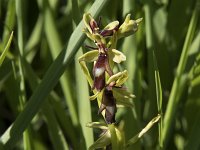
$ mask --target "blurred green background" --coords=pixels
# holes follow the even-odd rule
[[[159,113],[163,116],[161,122],[152,127],[139,141],[127,148],[137,150],[153,150],[157,149],[178,150],[196,150],[200,149],[200,70],[200,0],[126,0],[122,1],[100,0],[38,0],[34,1],[18,0],[0,0],[0,62],[0,106],[0,149],[6,149],[47,150],[51,149],[60,150],[72,149],[77,150],[85,150],[98,138],[100,131],[87,128],[86,123],[93,121],[103,121],[102,117],[97,115],[98,109],[96,101],[89,102],[89,95],[92,94],[77,60],[78,56],[89,50],[83,46],[91,42],[87,40],[82,32],[83,24],[78,25],[82,18],[83,13],[90,11],[93,16],[102,18],[102,28],[110,22],[116,20],[123,24],[125,16],[130,12],[132,19],[144,18],[138,30],[134,35],[120,40],[117,46],[127,57],[127,61],[117,67],[122,70],[127,69],[129,73],[129,78],[126,85],[136,96],[133,108],[119,108],[116,117],[117,122],[124,121],[124,134],[127,141],[143,129],[150,120]],[[13,30],[13,38],[9,48],[5,48]]]

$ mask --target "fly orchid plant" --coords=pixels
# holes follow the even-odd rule
[[[115,64],[118,64],[126,60],[126,56],[122,52],[117,50],[116,47],[118,39],[134,34],[138,29],[139,24],[142,20],[142,18],[135,20],[130,20],[130,14],[127,15],[124,22],[120,25],[118,21],[114,21],[108,24],[104,29],[100,29],[99,22],[96,22],[90,14],[87,13],[83,15],[83,20],[86,27],[83,31],[87,36],[87,37],[93,41],[97,48],[87,46],[92,49],[92,50],[84,54],[79,58],[79,62],[84,73],[90,85],[94,95],[90,97],[90,100],[94,100],[97,99],[99,108],[98,114],[102,114],[105,120],[105,125],[104,123],[96,122],[88,123],[87,125],[88,127],[104,129],[100,137],[89,149],[103,148],[109,145],[112,145],[112,149],[124,149],[125,145],[125,141],[123,135],[122,129],[115,124],[115,115],[117,111],[118,106],[125,106],[132,107],[132,103],[129,99],[136,97],[129,92],[127,88],[123,85],[126,81],[128,77],[128,71],[126,70],[120,72],[114,73],[113,69]],[[86,62],[88,63],[93,62],[94,64],[91,77],[90,72],[87,67]]]

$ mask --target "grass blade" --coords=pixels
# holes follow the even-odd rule
[[[88,149],[90,145],[92,145],[94,141],[93,132],[94,131],[90,128],[86,127],[86,125],[88,122],[92,122],[92,118],[90,102],[89,97],[89,89],[87,81],[84,75],[83,74],[78,58],[82,55],[83,55],[83,51],[81,47],[75,56],[75,73],[76,81],[77,89],[76,87],[77,93],[78,112],[79,116],[80,124],[82,129],[83,135],[85,139],[86,148],[84,149]],[[80,13],[78,6],[78,1],[76,0],[71,0],[72,6],[72,12],[73,16],[74,26],[76,26],[80,18],[81,18]]]
[[[41,14],[38,18],[34,28],[29,39],[28,40],[25,46],[25,49],[26,53],[30,52],[30,50],[31,50],[39,43],[41,39],[41,35],[43,28],[43,17]]]
[[[85,36],[82,32],[83,26],[83,22],[81,22],[72,34],[69,40],[67,48],[61,52],[54,62],[50,67],[46,73],[43,80],[34,92],[23,111],[17,118],[15,122],[9,127],[1,137],[1,140],[3,144],[5,144],[6,148],[8,149],[14,146],[15,144],[19,139],[22,135],[23,132],[26,128],[32,119],[41,107],[42,104],[47,96],[56,84],[68,65],[69,65],[69,63],[73,58],[74,54],[75,54],[85,38]],[[108,1],[109,0],[97,0],[99,1],[95,1],[91,8],[89,12],[95,17],[98,15]]]
[[[50,49],[53,59],[55,59],[58,55],[60,51],[62,48],[62,46],[58,31],[57,31],[54,19],[52,16],[53,16],[50,11],[50,8],[46,8],[45,13],[45,32]],[[67,74],[69,73],[67,72],[66,72],[61,76],[60,81],[60,83],[62,87],[63,92],[65,97],[66,102],[69,108],[70,114],[72,118],[73,124],[76,126],[78,126],[79,121],[78,120],[78,116],[77,111],[76,109],[74,100],[72,98],[72,94],[70,86],[71,85],[70,80]]]
[[[180,99],[178,97],[179,94],[180,95],[179,91],[180,87],[180,81],[186,65],[188,56],[189,48],[193,39],[195,30],[198,20],[199,11],[198,4],[198,0],[196,0],[197,4],[195,6],[189,26],[188,30],[184,44],[180,59],[177,70],[177,72],[172,88],[169,100],[165,114],[164,118],[164,122],[162,138],[164,149],[169,139],[170,130],[173,122],[178,105]],[[178,93],[179,93],[178,96],[177,93]]]
[[[1,66],[8,52],[8,50],[10,46],[13,36],[13,30],[11,33],[8,41],[5,48],[4,49],[1,55],[0,56],[0,66]]]
[[[74,126],[72,125],[71,120],[68,120],[68,117],[65,115],[66,113],[62,106],[60,99],[56,94],[55,92],[51,92],[50,97],[49,95],[47,99],[50,100],[46,102],[42,108],[43,112],[45,115],[47,122],[53,122],[51,123],[47,123],[48,128],[50,129],[49,131],[51,135],[52,141],[52,142],[57,149],[60,149],[59,147],[63,147],[61,149],[62,149],[65,147],[67,147],[67,144],[65,140],[64,139],[63,133],[60,128],[62,127],[65,132],[65,135],[68,136],[72,144],[75,148],[76,150],[76,144],[75,144],[77,140],[76,134],[74,130]],[[26,76],[30,85],[32,90],[34,90],[37,86],[39,83],[39,78],[36,76],[31,67],[27,62],[27,61],[23,59],[23,63]],[[54,113],[51,109],[52,106],[55,111],[56,117],[55,117]],[[61,125],[60,125],[60,127],[58,124],[59,121]],[[57,138],[54,140],[52,139]],[[62,143],[59,142],[62,141]],[[59,132],[59,136],[58,134]]]
[[[15,20],[15,1],[13,0],[9,0],[8,2],[6,16],[4,28],[2,38],[2,44],[0,41],[0,52],[2,51],[6,44],[9,39],[10,32],[13,30],[14,30]],[[13,55],[8,51],[7,55],[9,59],[10,58],[13,58]]]

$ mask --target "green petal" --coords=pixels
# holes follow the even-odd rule
[[[87,37],[94,41],[93,33],[92,35],[85,27],[83,30],[83,33],[85,33]]]
[[[98,43],[106,44],[106,41],[104,37],[97,33],[93,34],[93,39]]]
[[[111,58],[114,62],[118,63],[122,63],[121,62],[126,60],[126,56],[121,52],[115,49],[112,49],[110,55],[111,53]]]
[[[94,50],[90,51],[84,54],[78,58],[79,62],[81,61],[92,62],[96,61],[98,57],[99,52],[97,51],[99,50]]]
[[[89,31],[91,34],[92,32],[92,31],[89,24],[92,19],[93,19],[90,13],[85,13],[83,16],[83,20],[86,27]]]
[[[128,77],[128,73],[127,70],[122,71],[124,72],[119,72],[111,76],[106,83],[106,84],[110,84],[111,82],[115,81],[117,85],[115,86],[120,86],[125,82]]]
[[[119,87],[125,83],[128,78],[128,73],[126,69],[125,71],[123,71],[121,76],[120,77],[116,82],[116,86],[120,86]]]
[[[135,95],[131,94],[126,88],[113,88],[113,92],[114,96],[116,95],[117,96],[116,99],[118,97],[122,99],[128,99],[135,98]]]
[[[119,25],[119,21],[114,21],[110,23],[103,29],[106,30],[110,30],[114,29]]]
[[[91,123],[87,123],[86,126],[90,128],[98,128],[103,130],[107,130],[108,129],[107,124],[100,122],[89,122]]]
[[[125,141],[124,137],[120,131],[121,130],[117,130],[119,129],[113,124],[109,124],[108,127],[111,134],[111,138],[112,148],[114,150],[120,150],[124,149],[124,139]]]
[[[101,92],[96,92],[94,95],[90,96],[90,100],[95,100],[98,96],[100,93]]]

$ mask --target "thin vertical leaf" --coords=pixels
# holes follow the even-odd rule
[[[179,92],[180,86],[180,81],[186,65],[188,57],[189,48],[193,39],[196,26],[198,21],[199,12],[198,3],[199,5],[198,0],[196,2],[195,8],[192,15],[187,33],[180,59],[177,70],[176,76],[174,81],[169,99],[169,100],[165,114],[164,120],[163,133],[162,135],[163,145],[165,147],[169,139],[170,131],[175,115],[180,99],[180,98],[177,96],[181,94]]]
[[[18,0],[20,1],[16,1],[16,5],[17,23],[18,26],[17,31],[17,36],[18,34],[17,41],[19,49],[19,52],[21,56],[19,58],[19,72],[20,76],[19,80],[19,88],[20,90],[19,97],[20,111],[23,111],[26,101],[26,94],[25,79],[22,65],[21,58],[22,57],[24,56],[24,22],[24,15],[23,17],[24,9],[24,1],[22,0]],[[23,138],[24,144],[23,142],[24,148],[25,149],[30,150],[32,149],[31,138],[30,131],[28,127],[23,134]]]
[[[1,66],[7,54],[12,40],[13,36],[13,30],[10,35],[10,37],[6,45],[6,46],[3,51],[1,55],[0,56],[0,66]]]
[[[136,97],[132,103],[133,103],[134,107],[131,109],[124,108],[126,109],[123,110],[127,113],[124,116],[125,123],[126,127],[124,129],[125,134],[125,138],[128,139],[132,137],[133,135],[138,133],[140,127],[141,113],[141,102],[140,98],[139,91],[141,87],[140,85],[139,72],[138,58],[138,51],[136,43],[137,43],[137,39],[136,36],[138,35],[138,31],[137,33],[124,39],[122,46],[122,50],[125,54],[127,58],[125,64],[128,71],[129,76],[127,84],[128,88],[136,95]],[[123,1],[123,11],[122,13],[124,18],[128,13],[131,13],[131,18],[135,18],[136,8],[134,4],[135,2],[132,0],[127,0]],[[141,142],[140,144],[139,142],[135,144],[130,146],[129,149],[135,149],[140,150],[141,148]],[[140,31],[143,28],[139,28]]]
[[[159,129],[159,145],[161,149],[163,146],[162,139],[161,141],[162,133],[162,123],[163,125],[162,121],[163,123],[162,119],[163,121],[162,116],[162,88],[160,78],[159,71],[157,66],[157,62],[154,52],[153,54],[154,66],[155,74],[156,90],[157,104],[158,112],[161,116],[160,121],[158,125]]]
[[[50,8],[46,8],[45,13],[45,32],[49,46],[50,46],[51,53],[53,57],[54,60],[58,55],[62,48],[62,46],[58,31],[57,31],[54,19],[52,13],[50,12]],[[67,74],[70,72],[63,72],[65,73],[61,76],[60,81],[67,105],[68,105],[70,113],[72,117],[72,120],[75,126],[77,126],[79,122],[78,121],[78,116],[77,111],[76,109],[74,100],[72,98],[72,94],[70,86],[71,85],[69,76]]]

